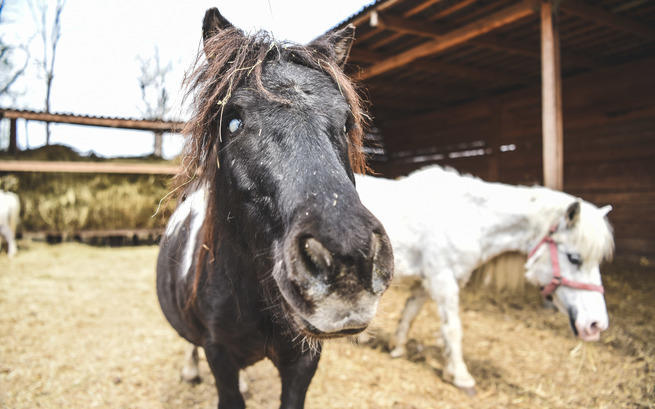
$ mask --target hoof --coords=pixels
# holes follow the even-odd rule
[[[197,376],[189,378],[182,376],[181,377],[182,380],[187,383],[192,385],[196,385],[202,383],[202,379],[198,374]]]
[[[458,387],[459,389],[467,394],[467,396],[471,397],[475,396],[477,392],[475,386],[470,386],[472,387]]]
[[[405,355],[406,352],[404,347],[397,347],[393,349],[392,349],[390,353],[390,356],[393,358],[399,358]]]
[[[239,390],[242,394],[246,394],[249,390],[249,385],[245,378],[244,374],[240,374],[239,379]]]
[[[198,384],[202,382],[202,379],[199,374],[196,368],[192,369],[188,368],[184,368],[182,371],[180,376],[181,380],[187,383],[194,385]]]
[[[356,343],[361,345],[371,343],[373,342],[375,338],[370,334],[365,331],[357,335],[353,337],[353,338]]]

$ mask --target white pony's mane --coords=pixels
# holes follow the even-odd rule
[[[599,263],[605,259],[611,259],[614,249],[614,242],[612,228],[607,220],[605,211],[582,199],[566,193],[539,186],[525,186],[488,182],[469,174],[463,174],[450,167],[442,167],[438,165],[432,165],[412,172],[411,177],[422,179],[421,174],[432,184],[439,184],[440,189],[457,194],[486,197],[487,201],[490,206],[498,199],[491,196],[502,194],[528,198],[537,209],[529,223],[535,224],[545,235],[553,224],[559,221],[569,206],[577,200],[580,204],[580,210],[577,222],[572,228],[560,233],[555,233],[554,237],[567,234],[567,240],[580,254],[584,260]],[[518,211],[525,211],[526,202],[504,199],[502,206],[522,206]]]
[[[551,224],[564,214],[563,212],[576,200],[581,204],[577,222],[569,229],[554,234],[554,238],[566,234],[567,240],[581,255],[584,260],[600,264],[603,260],[612,258],[614,249],[613,229],[605,216],[606,212],[594,205],[580,198],[561,192],[538,186],[530,188],[537,193],[537,201],[545,206],[554,206],[544,208],[544,215],[553,214],[549,218],[542,221],[547,224]],[[544,225],[545,229],[550,229],[551,225]]]

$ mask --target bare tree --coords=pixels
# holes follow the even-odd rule
[[[43,47],[43,55],[38,64],[45,79],[46,84],[45,107],[45,112],[50,113],[50,102],[51,92],[54,75],[55,58],[58,43],[61,36],[61,16],[66,0],[55,0],[52,24],[48,24],[49,6],[53,2],[45,0],[36,0],[36,2],[30,1],[30,6],[36,23],[38,28],[38,33],[42,41]],[[50,123],[46,123],[46,145],[50,144]]]
[[[0,39],[0,97],[9,97],[13,103],[18,95],[13,88],[18,80],[25,72],[30,61],[29,57],[28,46],[30,39],[24,44],[20,44],[16,45],[6,40],[4,35]],[[4,12],[4,0],[0,0],[0,25],[6,24]]]
[[[169,102],[169,95],[166,89],[166,77],[173,67],[170,62],[165,65],[161,65],[158,49],[156,46],[153,56],[145,59],[138,58],[141,72],[138,80],[141,92],[143,104],[141,110],[143,116],[148,119],[157,120],[163,120],[166,115],[171,109]],[[154,156],[161,157],[163,153],[163,132],[155,132],[154,151]]]
[[[24,74],[29,62],[29,55],[23,46],[13,46],[4,42],[4,39],[0,38],[0,96],[8,96],[12,98],[16,96],[12,89],[18,79]],[[15,65],[15,51],[20,49],[24,55],[22,59],[22,64]]]
[[[0,39],[0,102],[10,101],[12,105],[16,104],[17,99],[22,93],[16,90],[16,84],[20,78],[25,72],[30,61],[28,48],[31,38],[22,44],[16,44],[16,39],[12,39],[10,35],[4,35],[12,29],[7,31],[3,29]],[[0,146],[7,144],[9,152],[13,154],[17,153],[17,119],[9,119],[8,128],[3,122],[0,127]],[[0,25],[12,24],[12,21],[6,21],[6,10],[4,7],[4,0],[0,0]],[[9,41],[6,37],[10,37]]]

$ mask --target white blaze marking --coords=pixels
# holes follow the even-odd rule
[[[202,187],[190,194],[185,201],[180,204],[171,217],[167,226],[165,234],[167,236],[177,233],[185,221],[190,217],[192,218],[188,234],[188,239],[186,240],[180,272],[184,276],[187,274],[191,267],[193,260],[194,251],[198,233],[203,224],[206,212],[207,200],[206,189]]]

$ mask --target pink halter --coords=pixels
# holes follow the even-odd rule
[[[542,244],[547,243],[549,247],[550,253],[551,263],[553,271],[553,277],[550,282],[541,291],[542,296],[546,297],[552,294],[560,286],[564,286],[579,289],[604,293],[604,289],[602,285],[588,284],[570,280],[561,276],[558,256],[557,245],[551,236],[557,229],[557,223],[550,228],[548,232],[530,252],[528,256],[528,260],[531,259]]]

